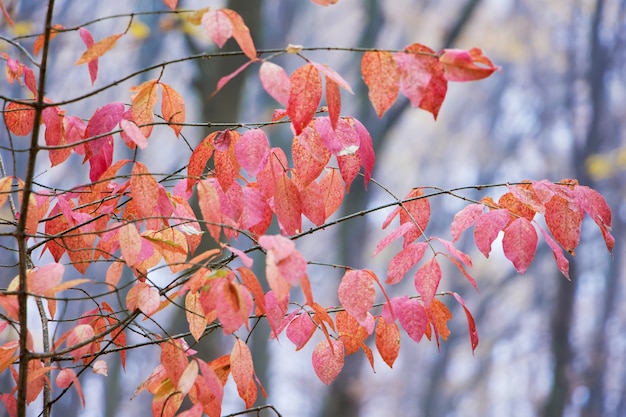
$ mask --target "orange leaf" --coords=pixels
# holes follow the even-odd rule
[[[256,50],[252,39],[250,35],[250,31],[239,14],[233,10],[227,9],[220,10],[228,17],[232,25],[232,35],[241,48],[245,55],[252,60],[256,60]]]
[[[89,62],[95,59],[99,58],[114,47],[117,41],[124,34],[120,33],[119,34],[115,34],[105,38],[96,43],[92,46],[87,49],[75,63],[75,65],[81,65]]]
[[[145,82],[138,86],[132,87],[131,91],[133,94],[130,112],[132,119],[139,127],[146,138],[150,136],[152,129],[151,125],[154,121],[154,108],[158,100],[156,84],[158,80],[151,80]]]
[[[400,332],[396,322],[388,323],[381,317],[378,321],[375,333],[375,338],[376,346],[384,362],[385,362],[391,369],[398,355],[400,347]]]
[[[231,373],[236,384],[239,395],[245,402],[247,408],[251,408],[256,400],[257,394],[257,390],[254,381],[254,371],[252,357],[248,347],[241,339],[237,339],[230,356]]]
[[[135,162],[131,171],[130,186],[130,195],[133,201],[133,206],[138,216],[144,218],[156,215],[156,207],[159,194],[159,187],[157,182],[142,162]]]
[[[162,88],[162,99],[161,110],[164,119],[174,131],[177,137],[179,135],[183,126],[178,125],[185,122],[185,105],[182,97],[174,88],[162,82],[160,84]]]
[[[42,34],[37,37],[37,38],[34,43],[33,49],[33,53],[36,57],[37,56],[41,50],[43,46],[44,39],[44,35]],[[59,30],[65,29],[64,28],[61,24],[56,24],[52,26],[49,37],[49,41],[52,41],[58,34]]]
[[[436,298],[435,298],[427,309],[429,314],[429,319],[434,328],[436,341],[439,347],[439,341],[437,336],[441,336],[444,341],[448,338],[450,331],[447,327],[447,323],[452,317],[451,313],[445,304]]]
[[[361,62],[361,71],[365,83],[369,89],[368,96],[378,116],[381,117],[391,106],[396,101],[399,90],[399,84],[400,76],[397,64],[392,54],[386,51],[368,51],[363,54]]]

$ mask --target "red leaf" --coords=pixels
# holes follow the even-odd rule
[[[422,259],[424,253],[428,245],[426,242],[418,242],[413,244],[409,245],[404,248],[397,254],[393,257],[388,266],[386,283],[391,285],[396,284],[401,281],[405,274]]]
[[[568,280],[570,280],[569,273],[569,262],[567,258],[563,255],[563,250],[553,238],[542,228],[539,228],[545,240],[548,245],[552,250],[559,269]]]
[[[256,50],[252,39],[250,35],[250,31],[239,14],[233,10],[227,9],[222,9],[222,12],[230,19],[232,26],[232,35],[246,56],[252,60],[256,60]]]
[[[90,119],[85,131],[84,137],[87,138],[99,137],[84,144],[85,152],[85,156],[84,161],[90,161],[90,179],[94,181],[98,180],[103,173],[111,166],[114,146],[112,136],[105,134],[110,132],[118,125],[122,118],[124,111],[124,104],[121,102],[113,102],[102,107],[95,111]]]
[[[243,283],[246,287],[252,294],[254,298],[257,308],[261,314],[265,314],[265,298],[262,286],[253,271],[252,271],[247,267],[239,267],[237,271]]]
[[[442,274],[439,264],[436,258],[432,258],[419,268],[414,277],[414,282],[416,290],[419,292],[426,307],[429,307],[436,293]]]
[[[349,270],[344,275],[338,288],[338,297],[340,302],[349,314],[353,317],[360,323],[364,322],[367,318],[367,314],[374,304],[376,294],[373,281],[371,276],[372,272],[364,270]]]
[[[98,58],[95,58],[88,62],[88,69],[92,85],[94,84],[98,74]],[[87,48],[91,48],[94,44],[94,39],[90,32],[86,29],[81,27],[79,31],[80,36],[84,43]]]
[[[363,79],[369,90],[368,96],[379,118],[393,105],[397,98],[399,90],[400,73],[396,61],[391,53],[387,51],[367,51],[362,55],[361,66],[361,72]]]
[[[472,262],[470,256],[461,251],[454,246],[452,242],[436,237],[432,238],[435,239],[444,245],[449,254],[462,262],[465,266],[472,267]]]
[[[484,205],[476,203],[475,204],[471,204],[465,207],[455,215],[451,227],[451,232],[454,243],[459,240],[463,232],[468,228],[474,225],[482,214],[484,210]]]
[[[266,265],[266,273],[270,286],[274,291],[278,300],[281,301],[288,296],[289,284],[296,284],[300,282],[306,274],[307,263],[303,256],[296,250],[295,245],[292,240],[280,235],[269,236],[265,235],[259,238],[259,243],[263,248],[267,250]]]
[[[244,401],[247,408],[252,407],[257,398],[257,391],[254,379],[254,371],[252,357],[248,346],[240,339],[236,339],[235,344],[230,355],[230,372],[236,384],[239,395]]]
[[[161,110],[163,118],[169,125],[177,136],[179,136],[183,126],[179,124],[185,123],[185,105],[182,96],[172,87],[165,83],[161,82],[160,83],[162,90],[162,97]]]
[[[439,59],[443,66],[446,79],[450,81],[470,81],[479,80],[487,77],[500,68],[494,65],[487,57],[483,55],[482,50],[478,48],[474,48],[468,51],[456,49],[445,49]]]
[[[270,290],[264,297],[264,301],[266,308],[266,316],[271,328],[273,338],[277,338],[284,327],[281,326],[285,318],[289,304],[287,299],[278,300],[274,292]]]
[[[43,121],[46,127],[45,132],[45,137],[46,145],[51,146],[59,146],[66,145],[67,143],[63,128],[64,113],[55,107],[47,107],[42,112]],[[71,148],[64,148],[60,149],[50,149],[49,154],[51,166],[55,166],[65,161],[71,155]]]
[[[289,340],[296,345],[296,350],[302,349],[311,338],[316,328],[315,325],[308,314],[304,311],[289,323],[286,330],[286,334]]]
[[[32,131],[34,120],[35,110],[31,107],[26,105],[13,102],[11,102],[4,108],[4,117],[7,128],[14,134],[18,136],[27,136]]]
[[[336,129],[332,126],[329,118],[325,117],[320,117],[315,119],[315,129],[320,136],[327,149],[334,155],[340,156],[345,155],[351,155],[356,153],[360,145],[360,139],[352,124],[344,119],[339,120]]]
[[[466,306],[464,301],[460,295],[455,292],[452,293],[456,300],[460,303],[464,310],[467,318],[470,337],[471,347],[472,345],[472,351],[474,352],[479,342],[479,337],[476,328],[475,322],[473,317],[471,313]]]
[[[375,339],[376,346],[384,362],[385,362],[391,369],[399,353],[400,345],[400,333],[397,324],[393,322],[388,324],[382,317],[378,321],[376,326]]]
[[[518,273],[524,273],[532,262],[536,251],[538,240],[537,232],[530,221],[523,216],[514,220],[508,225],[504,231],[504,236],[502,242],[504,254],[514,265]]]
[[[337,377],[344,365],[344,358],[345,354],[342,340],[333,340],[330,342],[327,340],[321,340],[316,346],[312,355],[312,362],[314,370],[319,379],[325,384],[328,385]]]
[[[400,88],[402,92],[410,101],[412,106],[416,108],[421,108],[433,114],[436,119],[447,92],[447,81],[444,76],[443,67],[435,55],[433,50],[421,44],[413,44],[405,48],[405,52],[397,53],[394,56],[398,64],[400,71]]]
[[[290,91],[286,111],[292,122],[296,135],[300,134],[313,118],[320,102],[322,94],[322,84],[319,72],[312,64],[306,64],[293,72],[290,78]]]
[[[404,297],[392,299],[394,311],[399,320],[402,327],[406,331],[410,338],[419,343],[427,329],[428,325],[428,315],[426,310],[419,300],[404,296]]]
[[[352,154],[337,155],[337,161],[341,175],[345,185],[346,193],[348,192],[351,185],[354,180],[358,175],[360,168],[362,164],[360,156],[357,152]]]
[[[353,92],[346,80],[334,70],[326,65],[315,62],[310,60],[310,63],[320,71],[320,73],[324,74],[326,78],[330,79],[335,83],[349,92],[353,94]]]
[[[174,386],[177,386],[182,375],[188,364],[188,360],[182,345],[174,341],[169,341],[161,344],[161,348],[160,361],[166,371],[167,376]]]
[[[297,187],[287,175],[288,174],[284,174],[277,180],[274,198],[274,209],[277,218],[281,225],[285,230],[287,234],[292,235],[299,233],[302,229],[302,211],[303,211],[301,198]]]
[[[244,132],[235,144],[235,155],[240,165],[247,171],[249,175],[254,176],[267,164],[270,152],[270,147],[266,134],[260,129],[255,129]]]
[[[576,247],[580,240],[581,227],[583,218],[583,213],[573,207],[567,200],[555,194],[545,206],[545,220],[548,227],[557,242],[559,242],[569,253],[573,254]]]
[[[476,245],[483,255],[488,258],[493,241],[497,238],[499,232],[505,228],[509,222],[510,216],[508,210],[502,209],[497,209],[495,210],[491,210],[481,215],[476,222],[474,230],[474,236]]]
[[[224,279],[216,288],[217,293],[216,302],[216,308],[219,320],[222,325],[223,330],[225,334],[230,334],[234,332],[244,325],[248,326],[248,318],[252,310],[253,305],[251,296],[247,290],[239,285],[230,281],[229,279]]]
[[[259,75],[261,83],[266,92],[279,103],[286,108],[289,99],[290,85],[290,80],[285,70],[280,66],[269,61],[265,61],[260,65]]]

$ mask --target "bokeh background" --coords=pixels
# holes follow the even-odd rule
[[[417,42],[439,49],[480,47],[503,70],[480,82],[452,84],[437,121],[401,98],[381,120],[373,112],[358,71],[360,54],[322,51],[305,55],[333,67],[351,83],[356,95],[343,95],[344,114],[354,115],[370,130],[378,155],[374,178],[399,198],[416,186],[458,187],[533,179],[575,178],[600,191],[613,209],[616,245],[611,258],[593,222],[585,219],[582,242],[571,261],[571,283],[558,272],[551,252],[542,242],[532,267],[521,277],[497,250],[485,261],[468,238],[463,249],[472,255],[479,294],[455,270],[445,270],[441,288],[460,292],[475,316],[481,342],[473,356],[462,310],[444,297],[453,312],[450,339],[439,348],[432,342],[413,343],[404,337],[399,359],[390,371],[377,356],[375,374],[361,353],[350,356],[340,377],[327,388],[316,379],[310,363],[310,348],[297,352],[286,338],[267,344],[268,330],[259,328],[252,341],[256,369],[269,394],[268,401],[284,416],[406,417],[619,417],[626,416],[626,327],[624,246],[626,141],[626,0],[342,0],[326,9],[306,1],[278,0],[180,1],[180,8],[229,7],[238,11],[251,29],[258,50],[289,45],[395,49]],[[182,92],[187,102],[188,119],[193,122],[267,121],[276,104],[261,90],[256,70],[248,70],[211,98],[218,79],[240,66],[242,59],[190,60],[165,71],[164,80]],[[200,29],[171,14],[137,16],[131,38],[101,59],[98,87],[148,65],[215,49]],[[127,372],[116,371],[112,357],[109,377],[88,375],[83,385],[89,408],[83,409],[72,392],[57,405],[54,415],[107,416],[148,415],[150,397],[143,394],[129,401],[136,387],[158,363],[158,347],[129,351]],[[371,252],[382,235],[381,224],[388,211],[354,220],[300,240],[297,246],[313,261],[370,268],[383,275],[392,250],[371,258]],[[90,87],[86,68],[68,70],[84,46],[76,33],[55,40],[48,96],[58,99],[76,96]],[[116,2],[58,0],[56,18],[67,27],[115,14],[166,9],[160,0]],[[140,155],[157,173],[180,168],[190,153],[170,136]],[[452,216],[464,206],[462,201],[446,196],[432,199],[433,214],[428,234],[447,237]],[[342,210],[346,214],[393,201],[387,192],[372,184],[368,192],[356,181]],[[44,3],[38,0],[3,0],[24,32],[43,21]],[[85,118],[105,102],[128,99],[128,87],[159,75],[155,71],[135,78],[71,110]],[[314,287],[331,305],[341,271],[325,266],[310,267]],[[88,27],[97,39],[125,30],[129,18],[101,20]],[[61,188],[72,178],[67,172],[41,165],[41,177]],[[228,348],[231,343],[216,336],[195,347],[208,357]],[[0,288],[15,275],[13,254],[3,251]],[[272,145],[289,146],[289,130],[268,130]],[[195,145],[209,132],[207,128],[183,130],[190,143]],[[224,406],[224,414],[240,411],[244,405],[232,392]],[[182,329],[182,314],[161,319],[169,329]],[[472,198],[503,193],[503,188],[466,192]],[[276,61],[290,70],[302,63],[290,57]],[[16,35],[0,17],[0,32],[9,39]],[[0,130],[0,142],[7,147],[6,132]],[[13,167],[18,172],[23,163],[18,157]],[[276,415],[267,409],[258,415]],[[237,48],[231,40],[225,48]]]

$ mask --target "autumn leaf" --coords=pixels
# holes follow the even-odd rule
[[[555,194],[545,206],[545,220],[547,225],[555,240],[561,244],[565,250],[572,254],[580,241],[581,227],[584,213],[571,207],[570,203],[565,199]]]
[[[164,119],[178,137],[183,127],[181,124],[185,122],[186,113],[185,112],[185,104],[181,95],[172,87],[166,83],[160,82],[160,85],[162,89],[161,111]]]
[[[381,317],[378,321],[376,326],[375,337],[376,348],[377,348],[384,362],[392,369],[394,363],[398,356],[400,347],[400,333],[396,322],[388,323]]]
[[[399,320],[402,327],[407,333],[411,339],[418,343],[420,342],[428,327],[428,315],[426,310],[419,300],[404,296],[404,297],[392,299],[394,311]]]
[[[519,217],[511,222],[504,231],[504,236],[502,242],[503,250],[505,255],[514,265],[518,273],[524,273],[532,262],[537,248],[538,238],[537,232],[530,221],[524,217]]]
[[[557,266],[566,279],[570,280],[569,273],[569,262],[567,258],[563,255],[563,250],[555,240],[542,228],[539,228],[546,242],[553,252],[557,265]]]
[[[79,382],[78,378],[75,373],[72,369],[67,368],[62,370],[58,373],[55,381],[57,386],[62,389],[70,388],[68,387],[73,384],[83,407],[85,406],[85,401],[80,382]]]
[[[251,408],[255,401],[256,401],[257,393],[256,385],[254,381],[254,371],[252,357],[248,346],[240,339],[236,339],[235,344],[230,354],[231,374],[236,385],[239,395],[244,401],[246,405],[246,408]]]
[[[118,33],[107,37],[99,41],[88,48],[75,63],[75,65],[81,65],[89,62],[95,59],[99,58],[114,47],[117,41],[124,34]]]
[[[10,102],[4,109],[4,118],[7,128],[14,134],[18,136],[26,136],[31,132],[33,128],[35,112],[33,108],[27,105],[14,102]]]
[[[414,282],[416,290],[419,292],[426,307],[429,307],[435,295],[441,279],[442,275],[441,269],[436,258],[433,257],[432,259],[428,261],[419,268],[414,277]]]
[[[155,215],[157,203],[159,195],[159,186],[156,180],[151,174],[145,164],[138,161],[134,163],[131,173],[130,184],[130,195],[133,200],[133,205],[138,216],[142,218],[147,218]]]
[[[421,260],[428,245],[426,242],[418,242],[407,246],[404,248],[394,256],[388,265],[387,272],[387,278],[385,283],[391,285],[399,283],[407,272]]]
[[[281,225],[289,235],[294,235],[302,230],[302,202],[298,188],[285,173],[276,181],[276,188],[274,198],[274,209],[277,218]]]
[[[312,362],[314,370],[319,379],[325,384],[328,385],[337,377],[344,365],[344,358],[345,354],[342,340],[333,340],[329,342],[328,340],[321,340],[316,346],[312,354]]]
[[[158,100],[157,91],[157,80],[151,80],[145,82],[138,86],[131,87],[132,97],[132,103],[130,109],[130,113],[133,120],[141,130],[145,137],[149,137],[153,126],[151,125],[154,121],[154,108]]]
[[[296,135],[299,135],[307,125],[311,122],[320,102],[322,94],[322,84],[319,72],[312,64],[307,64],[294,71],[290,77],[290,91],[286,111],[292,122]]]
[[[33,46],[33,52],[34,56],[39,55],[43,47],[45,36],[42,34],[35,39]],[[60,30],[64,29],[63,25],[53,24],[51,28],[49,35],[49,43],[58,35]]]
[[[242,134],[235,144],[234,152],[238,162],[251,176],[256,176],[259,171],[267,164],[270,152],[269,142],[265,133],[260,129],[253,129]]]
[[[292,140],[291,148],[294,165],[298,180],[301,186],[305,187],[318,178],[325,168],[331,157],[331,153],[324,144],[317,130],[308,125],[301,133]]]
[[[500,231],[504,229],[507,225],[509,223],[510,217],[508,210],[502,209],[497,209],[495,210],[491,210],[483,214],[478,218],[474,227],[474,235],[476,246],[487,259],[491,250],[491,245],[498,235]]]
[[[447,326],[447,322],[453,317],[451,313],[445,304],[436,298],[435,297],[427,310],[429,315],[429,319],[433,327],[435,334],[435,339],[439,348],[439,335],[445,342],[450,334],[450,332]]]
[[[372,307],[374,303],[376,293],[371,275],[372,271],[362,270],[349,270],[344,275],[338,288],[338,297],[340,302],[347,312],[355,318],[360,323],[366,320],[367,314]]]
[[[266,92],[279,103],[283,106],[287,108],[291,83],[289,77],[284,69],[280,66],[269,61],[264,61],[261,65],[259,71],[259,77],[262,85]]]
[[[99,65],[97,56],[96,58],[92,59],[88,62],[88,69],[92,85],[94,84],[97,78]],[[94,40],[92,35],[87,29],[80,27],[79,32],[80,36],[83,42],[88,49],[94,46]]]
[[[399,92],[399,84],[400,76],[397,63],[392,54],[387,51],[367,51],[362,55],[361,66],[361,72],[363,79],[369,90],[368,96],[379,118],[391,107],[396,100]]]
[[[301,314],[297,315],[289,324],[286,329],[287,338],[296,346],[296,350],[302,349],[311,338],[314,333],[316,328],[315,325],[308,314],[303,310]]]
[[[471,204],[465,207],[455,215],[453,221],[451,225],[451,232],[454,243],[459,240],[463,232],[468,228],[474,225],[482,214],[484,210],[484,205],[476,203],[475,204]]]
[[[90,341],[94,338],[95,334],[93,327],[87,324],[79,324],[70,331],[66,340],[66,343],[69,348],[83,344],[83,345],[73,350],[70,354],[73,358],[75,362],[81,359],[85,355],[91,352],[92,344]]]
[[[466,306],[465,302],[461,296],[455,292],[451,293],[463,308],[467,318],[470,337],[471,346],[472,348],[472,352],[474,352],[479,343],[479,339],[474,319],[470,311]]]
[[[192,152],[188,166],[188,173],[187,190],[190,191],[194,184],[196,184],[200,179],[206,168],[207,163],[213,154],[214,152],[214,147],[213,143],[215,138],[219,132],[212,132],[201,141]]]
[[[483,55],[482,49],[474,48],[468,51],[456,49],[445,49],[438,60],[443,64],[445,77],[450,81],[473,81],[482,79],[487,77],[501,68],[493,65],[490,59]]]
[[[229,9],[224,9],[220,10],[228,17],[232,25],[232,35],[246,56],[251,60],[256,60],[256,50],[252,39],[250,35],[250,31],[239,14],[233,10]]]

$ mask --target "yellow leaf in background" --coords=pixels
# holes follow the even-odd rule
[[[33,33],[34,27],[34,23],[33,23],[29,21],[19,21],[21,22],[16,22],[14,26],[13,27],[13,33],[16,37],[29,35]]]
[[[601,154],[595,154],[588,156],[585,162],[586,167],[589,174],[594,180],[599,180],[608,178],[614,175],[615,168],[613,162],[609,156]]]
[[[617,165],[620,169],[622,169],[626,168],[626,148],[622,148],[618,150],[617,155],[616,161]]]
[[[138,20],[133,20],[133,21],[130,27],[129,32],[133,37],[139,40],[146,39],[150,34],[150,30],[149,26],[142,22]]]
[[[195,11],[187,16],[186,19],[189,23],[196,25],[200,25],[202,17],[205,13],[209,11],[209,7],[201,9]]]

